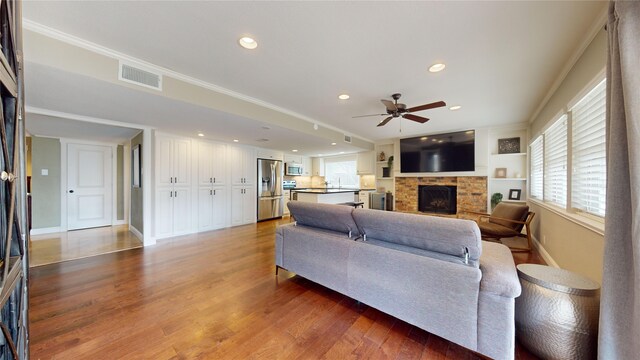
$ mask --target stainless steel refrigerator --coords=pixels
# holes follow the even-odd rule
[[[282,187],[283,179],[283,163],[279,160],[257,159],[257,182],[258,186],[257,197],[257,220],[260,221],[275,218],[282,217],[284,203]]]

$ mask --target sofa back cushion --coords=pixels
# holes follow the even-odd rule
[[[360,235],[359,230],[352,216],[353,208],[349,206],[340,205],[324,204],[296,201],[290,201],[287,206],[289,207],[290,213],[294,218],[297,224],[329,230],[346,234],[354,238]]]
[[[362,209],[356,209],[353,213],[353,217],[361,233],[367,237],[384,241],[455,256],[464,259],[468,256],[468,264],[477,267],[481,253],[481,237],[479,228],[474,221],[404,213]]]

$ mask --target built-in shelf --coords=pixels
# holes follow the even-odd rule
[[[491,180],[502,181],[526,181],[526,178],[498,178],[492,177]]]
[[[517,203],[524,203],[527,201],[525,200],[512,200],[506,199],[508,200],[501,200],[502,202]]]
[[[391,177],[380,177],[376,179],[383,180],[392,180],[395,178]]]
[[[386,160],[384,161],[378,161],[375,163],[380,164],[388,164],[388,161]]]

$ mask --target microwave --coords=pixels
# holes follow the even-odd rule
[[[303,175],[303,169],[302,164],[294,163],[286,163],[285,168],[285,175],[290,176],[296,176]]]

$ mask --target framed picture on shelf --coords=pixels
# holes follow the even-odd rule
[[[503,154],[520,153],[520,137],[514,137],[511,138],[498,139],[498,154]]]
[[[521,196],[521,189],[510,189],[509,191],[509,195],[508,199],[511,200],[520,200]]]
[[[495,178],[506,178],[507,170],[506,168],[496,168],[495,171]]]

